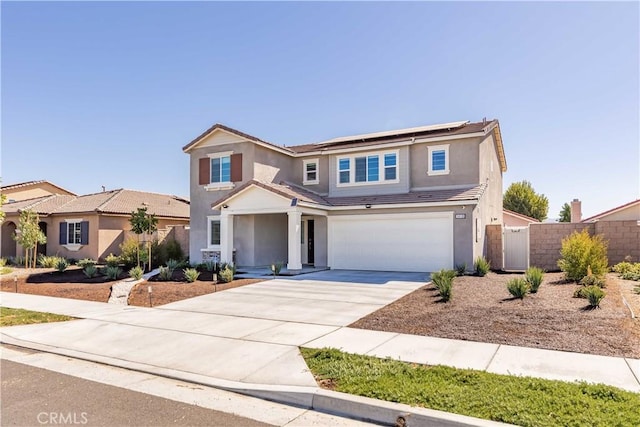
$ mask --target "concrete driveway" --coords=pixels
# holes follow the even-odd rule
[[[17,294],[3,294],[3,305],[12,307],[12,300],[21,308],[57,312],[86,319],[56,324],[28,325],[2,329],[3,342],[155,373],[191,375],[198,382],[213,378],[244,383],[316,387],[316,383],[299,353],[298,346],[321,338],[388,304],[422,286],[429,279],[427,274],[411,273],[367,272],[331,270],[283,279],[276,279],[178,302],[155,308],[126,307]]]

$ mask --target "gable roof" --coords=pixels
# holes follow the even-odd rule
[[[60,190],[65,194],[71,195],[75,195],[75,193],[69,191],[63,188],[48,181],[44,180],[33,180],[29,181],[7,185],[0,187],[0,192],[4,192],[4,191],[17,189],[30,187],[37,186],[41,184],[47,184]]]
[[[128,215],[140,207],[147,207],[149,213],[161,217],[190,219],[190,206],[187,200],[171,195],[122,189],[108,191],[80,196],[54,195],[6,204],[2,209],[7,213],[17,213],[21,211],[31,209],[42,215],[93,213],[118,214]]]
[[[507,209],[503,209],[503,214],[509,215],[532,223],[537,223],[542,222],[537,219],[523,214],[521,214]]]
[[[262,182],[257,180],[251,180],[211,204],[211,208],[217,208],[248,188],[254,186],[261,188],[291,200],[296,199],[298,203],[310,204],[319,207],[332,208],[352,206],[358,208],[368,204],[379,205],[423,203],[461,202],[466,201],[472,202],[479,200],[486,188],[486,184],[481,184],[473,187],[435,190],[383,195],[357,196],[325,197],[292,184],[284,182],[279,184]]]
[[[608,210],[596,215],[592,216],[581,221],[583,223],[587,222],[591,222],[621,211],[638,205],[640,206],[640,198],[630,202]]]
[[[316,152],[320,153],[352,148],[363,147],[396,142],[410,138],[417,139],[425,139],[427,143],[429,138],[446,138],[465,137],[486,135],[493,131],[495,139],[497,152],[502,172],[507,171],[506,159],[498,119],[476,122],[462,121],[431,125],[340,137],[316,143],[296,145],[286,147],[267,142],[219,123],[208,129],[184,147],[182,151],[187,152],[193,148],[202,140],[217,130],[224,131],[291,156],[300,156],[309,155]]]

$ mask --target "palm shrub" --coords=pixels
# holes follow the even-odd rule
[[[463,262],[464,263],[457,264],[455,267],[456,272],[458,276],[464,276],[466,272],[467,266],[467,264]]]
[[[136,279],[134,280],[138,280],[142,279],[143,275],[143,269],[139,266],[135,266],[129,270],[129,275],[130,277]]]
[[[521,278],[515,278],[507,281],[507,288],[509,292],[513,297],[523,299],[529,291],[529,285],[525,279]]]
[[[481,256],[477,258],[476,259],[474,263],[474,269],[477,275],[481,277],[485,276],[487,274],[490,269],[490,263],[487,259],[482,256]]]
[[[180,264],[180,262],[174,259],[170,259],[166,261],[166,267],[170,270],[171,274]]]
[[[543,270],[537,267],[531,267],[526,270],[525,275],[525,279],[529,286],[531,293],[536,293],[543,280],[544,275]]]
[[[447,270],[443,269],[439,271],[432,274],[431,279],[432,282],[438,291],[442,301],[447,302],[451,299],[452,295],[452,285],[454,277],[456,277],[457,274],[455,270]]]
[[[187,269],[183,269],[183,271],[184,277],[187,282],[191,283],[196,281],[200,274],[197,269],[191,268],[185,268]]]
[[[234,269],[228,265],[221,269],[219,273],[219,278],[221,282],[226,283],[232,282],[235,274]]]
[[[160,280],[164,281],[168,281],[172,279],[173,270],[170,267],[166,266],[161,266],[159,269],[159,273],[158,275]]]
[[[588,275],[588,269],[589,267],[594,275],[600,277],[604,276],[608,269],[607,244],[604,240],[601,235],[590,236],[586,229],[580,232],[576,231],[562,240],[561,258],[558,262],[558,267],[564,272],[567,279],[578,282],[584,277]]]
[[[601,301],[606,295],[604,291],[600,287],[591,285],[593,286],[588,286],[584,287],[584,293],[589,303],[590,307],[594,308],[598,308]]]
[[[122,271],[123,270],[119,267],[115,266],[106,266],[102,271],[103,274],[110,280],[117,280],[120,275],[121,275]]]
[[[56,263],[55,266],[58,272],[62,273],[63,272],[69,267],[69,263],[66,259],[62,258],[59,258]]]
[[[98,274],[98,270],[95,264],[88,264],[83,268],[83,272],[86,277],[91,278],[96,277]]]

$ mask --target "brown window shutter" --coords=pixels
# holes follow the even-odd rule
[[[211,179],[210,174],[210,165],[211,163],[209,158],[199,158],[199,185],[205,185],[209,184]]]
[[[231,182],[238,182],[242,181],[242,153],[239,153],[230,155],[231,177]]]

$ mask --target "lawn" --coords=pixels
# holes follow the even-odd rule
[[[65,321],[74,319],[72,317],[49,313],[38,312],[21,309],[17,309],[2,307],[0,307],[0,327],[30,324],[44,323]]]
[[[320,386],[342,392],[481,418],[524,426],[640,426],[640,394],[624,391],[611,386],[576,383],[493,374],[479,371],[459,369],[441,366],[434,367],[366,356],[349,354],[333,349],[310,349],[302,348],[301,352]]]
[[[608,275],[606,294],[600,309],[589,310],[586,299],[573,298],[573,293],[580,285],[564,281],[562,273],[546,273],[538,293],[527,295],[523,300],[513,299],[506,289],[506,281],[522,275],[490,273],[486,277],[464,276],[454,278],[452,298],[448,303],[441,302],[436,290],[432,285],[428,285],[357,321],[350,327],[464,340],[623,357],[640,358],[640,320],[631,318],[629,309],[623,304],[621,294],[621,282],[612,274]]]

